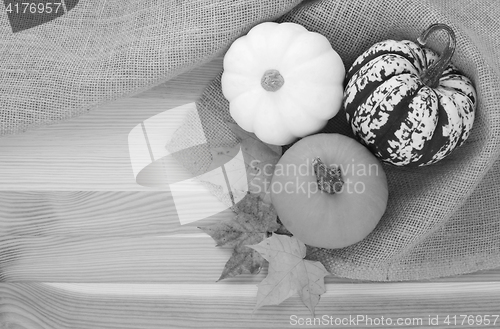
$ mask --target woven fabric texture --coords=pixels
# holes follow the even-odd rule
[[[13,33],[6,10],[0,4],[0,122],[0,136],[22,132],[43,125],[53,124],[85,113],[106,102],[138,93],[170,79],[196,66],[207,62],[226,49],[233,40],[257,22],[274,19],[288,11],[301,0],[279,0],[275,1],[251,0],[187,0],[183,1],[173,0],[84,0],[57,19],[32,28]]]
[[[387,210],[377,228],[360,243],[341,249],[332,250],[309,248],[307,258],[321,261],[331,273],[337,276],[363,280],[384,281],[414,280],[434,278],[466,273],[500,266],[500,218],[497,214],[500,209],[500,163],[498,159],[500,151],[500,81],[500,8],[494,0],[477,2],[463,1],[377,1],[324,1],[305,2],[277,20],[299,23],[308,29],[325,35],[340,55],[347,67],[372,44],[387,39],[405,39],[414,41],[427,26],[437,22],[449,24],[457,34],[457,49],[452,61],[474,82],[478,95],[478,107],[473,131],[466,143],[444,160],[434,165],[416,169],[401,168],[384,165],[388,179],[390,195]],[[203,163],[209,153],[209,148],[231,143],[234,137],[224,122],[230,120],[229,105],[221,93],[220,75],[207,89],[198,103],[198,112],[209,143],[203,151],[190,155]],[[323,131],[352,135],[342,110]],[[428,46],[439,52],[444,49],[447,37],[438,35],[429,40]],[[188,120],[178,133],[184,135],[183,130],[191,125]]]
[[[354,59],[375,42],[387,39],[416,39],[428,25],[438,22],[449,24],[457,34],[457,48],[452,62],[474,81],[478,95],[478,106],[472,134],[464,145],[438,164],[418,169],[397,168],[385,165],[390,191],[388,208],[377,228],[363,241],[347,248],[331,250],[309,248],[307,258],[321,261],[332,274],[347,278],[382,281],[427,279],[471,272],[500,266],[500,193],[498,187],[500,183],[500,87],[500,8],[497,0],[308,0],[235,0],[157,1],[83,0],[63,17],[28,30],[12,34],[5,12],[0,12],[0,135],[17,133],[42,125],[55,123],[84,113],[104,102],[137,93],[167,80],[224,52],[233,40],[247,32],[250,27],[262,21],[295,22],[326,36],[349,68]],[[223,122],[230,119],[227,102],[222,95],[219,76],[207,89],[198,103],[198,113],[209,144],[183,153],[178,152],[180,160],[195,173],[202,173],[210,160],[209,147],[235,144],[235,137]],[[351,134],[343,115],[337,115],[324,131]],[[428,46],[440,52],[446,39],[437,36],[429,41]],[[191,127],[187,120],[174,140],[180,143]],[[182,147],[174,142],[173,149]]]

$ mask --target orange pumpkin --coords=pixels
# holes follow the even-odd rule
[[[288,149],[276,165],[270,188],[272,202],[282,223],[292,234],[307,245],[324,248],[339,248],[348,246],[362,240],[375,228],[385,211],[388,198],[388,188],[385,174],[381,164],[375,156],[356,140],[340,134],[316,134],[301,139]]]

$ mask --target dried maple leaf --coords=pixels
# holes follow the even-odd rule
[[[200,227],[204,232],[208,234],[217,242],[217,246],[233,249],[233,253],[227,262],[221,275],[219,280],[245,273],[252,274],[258,273],[266,261],[257,251],[247,247],[247,245],[259,243],[267,237],[269,233],[277,230],[280,226],[277,222],[277,217],[272,206],[267,204],[255,202],[256,199],[249,194],[245,199],[250,201],[242,202],[244,208],[248,213],[242,211],[229,220],[221,221],[205,227]],[[257,206],[254,207],[249,206],[252,202]]]
[[[253,193],[247,193],[243,199],[236,204],[235,209],[237,213],[241,213],[241,212],[253,215],[259,218],[270,218],[273,222],[277,220],[277,215],[275,210],[271,203],[264,202],[262,199],[262,195]]]
[[[290,237],[285,235],[274,234],[256,245],[250,246],[253,249],[259,252],[269,263],[269,269],[267,277],[258,285],[257,301],[256,308],[257,309],[264,305],[277,305],[298,292],[302,301],[314,317],[315,307],[319,301],[320,297],[326,290],[324,284],[324,277],[329,273],[321,263],[316,261],[305,260],[306,250],[306,245],[294,237]]]
[[[219,222],[212,225],[200,228],[214,239],[219,247],[233,248],[233,253],[226,264],[219,280],[245,273],[253,274],[258,273],[266,261],[258,252],[245,245],[257,244],[267,237],[269,233],[278,230],[281,226],[277,221],[277,215],[270,202],[269,188],[275,166],[281,156],[281,147],[265,144],[254,135],[244,130],[235,124],[227,122],[228,126],[237,137],[239,141],[238,145],[215,147],[211,148],[212,162],[208,170],[214,169],[225,164],[230,160],[234,161],[240,150],[242,155],[245,171],[241,171],[236,165],[234,171],[227,169],[225,175],[232,178],[227,180],[232,186],[232,192],[228,192],[234,204],[232,208],[237,214],[232,220]],[[246,193],[243,198],[233,198],[231,193]],[[245,180],[248,191],[241,191],[241,180]],[[235,205],[234,199],[240,200]]]

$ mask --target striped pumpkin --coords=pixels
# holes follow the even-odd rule
[[[470,80],[461,73],[450,61],[455,48],[455,36],[451,28],[443,24],[434,24],[427,29],[418,40],[419,44],[405,40],[401,41],[389,40],[377,43],[357,58],[347,73],[343,103],[348,121],[355,135],[381,160],[399,166],[424,166],[438,162],[463,143],[468,137],[474,121],[476,102],[476,93]],[[438,30],[445,30],[450,38],[448,44],[441,57],[424,45],[428,35]]]

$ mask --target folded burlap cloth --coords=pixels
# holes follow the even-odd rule
[[[235,39],[244,34],[255,24],[271,20],[295,22],[326,36],[349,68],[354,59],[375,42],[390,38],[415,40],[426,27],[437,22],[449,24],[457,34],[457,48],[452,61],[475,83],[478,95],[478,105],[475,123],[471,135],[465,144],[440,163],[423,168],[410,169],[385,166],[390,192],[388,208],[377,228],[362,242],[340,250],[313,250],[308,257],[319,260],[336,276],[370,280],[415,280],[460,274],[500,266],[500,164],[498,160],[500,151],[500,8],[498,0],[324,0],[310,1],[290,0],[208,0],[174,1],[110,0],[106,1],[89,0],[81,2],[65,15],[43,25],[13,34],[5,12],[0,10],[0,135],[17,133],[41,125],[55,123],[84,113],[98,104],[147,89],[222,54]],[[198,103],[198,112],[210,147],[234,142],[234,137],[223,123],[228,117],[228,105],[221,92],[220,79],[215,79]],[[328,125],[327,130],[350,134],[341,111]],[[427,45],[437,51],[442,50],[443,41],[436,37]],[[202,160],[207,150],[201,149],[191,155]]]

